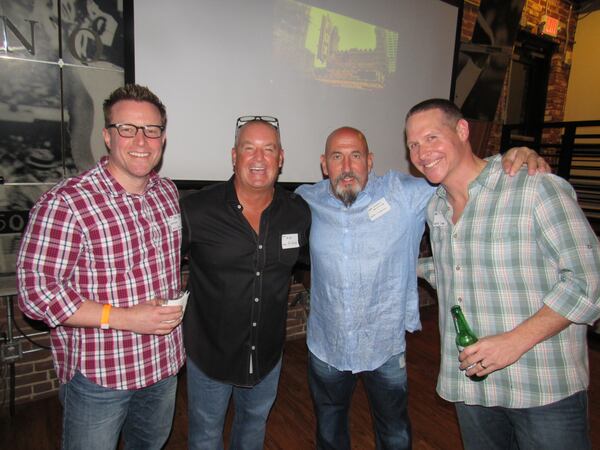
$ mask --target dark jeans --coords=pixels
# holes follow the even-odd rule
[[[407,408],[408,400],[407,377],[404,354],[395,355],[377,369],[354,374],[349,371],[340,371],[322,361],[309,352],[309,384],[317,418],[317,448],[323,450],[337,449],[346,450],[351,449],[348,423],[351,398],[359,375],[362,377],[369,401],[373,419],[377,449],[411,449],[411,431]]]
[[[517,409],[499,407],[487,407],[475,405],[465,405],[462,401],[455,404],[459,422],[465,450],[561,450],[565,449],[574,450],[587,450],[591,448],[588,432],[587,407],[587,391],[582,391],[552,404],[537,407]]]

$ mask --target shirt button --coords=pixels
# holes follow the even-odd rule
[[[255,350],[255,346],[252,346],[251,349],[254,350]]]
[[[254,321],[252,324],[253,327],[256,327],[257,325],[256,321],[255,323]]]
[[[258,248],[261,249],[263,248],[263,245],[261,244],[259,244]]]
[[[259,302],[259,298],[255,298],[254,300],[257,304]]]
[[[461,270],[461,266],[459,265],[456,266],[456,271],[460,271]]]
[[[462,303],[463,301],[462,297],[458,297],[457,300],[459,303]]]
[[[237,206],[238,211],[239,210],[243,208],[242,207],[239,203]]]
[[[452,236],[453,238],[457,238],[457,233],[453,233]]]
[[[256,276],[260,276],[261,274],[258,270],[256,273]]]

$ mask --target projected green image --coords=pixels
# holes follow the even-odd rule
[[[274,46],[275,54],[297,69],[321,82],[343,87],[361,89],[379,89],[385,86],[386,78],[396,71],[396,59],[399,33],[329,11],[307,5],[291,0],[281,0],[276,2],[275,15],[278,19],[274,27]]]
[[[310,20],[306,38],[306,48],[315,55],[315,67],[325,67],[327,55],[330,44],[335,44],[337,51],[364,50],[375,50],[377,44],[375,31],[376,27],[353,19],[318,8],[310,8]]]

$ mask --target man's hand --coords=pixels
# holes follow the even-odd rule
[[[183,314],[182,306],[161,306],[162,300],[157,299],[126,308],[111,307],[108,322],[111,329],[126,330],[141,334],[149,334],[164,335],[168,334],[181,323]],[[78,310],[62,324],[71,327],[82,327],[99,328],[103,305],[93,301],[84,301]]]
[[[485,337],[478,340],[478,342],[465,348],[459,355],[460,369],[465,370],[467,376],[477,375],[482,376],[504,368],[514,363],[528,350],[513,333],[508,332],[497,335]]]
[[[181,306],[161,306],[160,300],[156,300],[150,302],[139,304],[129,308],[112,308],[111,313],[111,327],[118,329],[123,329],[142,334],[146,334],[165,335],[171,333],[182,321],[183,314]]]
[[[528,174],[533,175],[537,173],[551,173],[551,168],[544,158],[538,155],[538,153],[527,147],[513,147],[504,154],[502,158],[502,162],[505,172],[511,176],[514,176],[523,165],[526,164],[528,168]]]
[[[459,356],[461,370],[466,370],[466,376],[476,375],[482,376],[504,368],[514,363],[525,353],[539,343],[567,328],[571,323],[568,319],[555,312],[549,307],[545,305],[533,315],[512,330],[496,335],[482,338],[476,343],[465,348]]]

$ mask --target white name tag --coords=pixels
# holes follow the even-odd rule
[[[372,204],[368,208],[368,213],[370,221],[374,221],[390,211],[391,207],[385,198],[381,198],[381,199]]]
[[[179,213],[175,215],[171,216],[167,219],[169,227],[172,231],[177,231],[182,229],[181,217]]]
[[[448,224],[442,213],[438,212],[439,211],[434,211],[433,226],[436,227],[446,227]]]
[[[281,244],[283,249],[298,248],[299,246],[299,242],[298,235],[299,234],[296,233],[292,234],[286,234],[282,235],[282,240]]]

